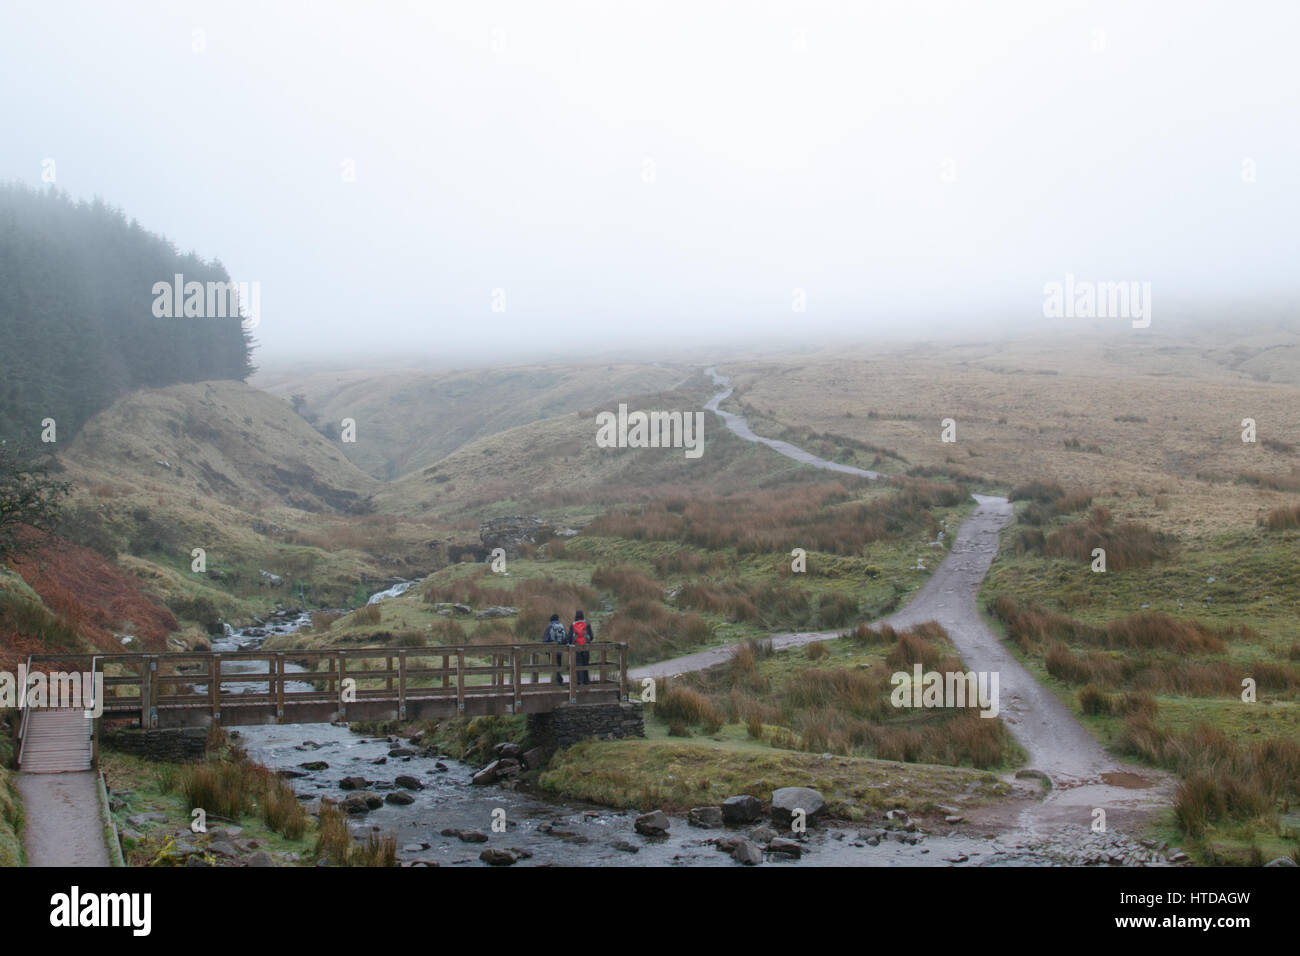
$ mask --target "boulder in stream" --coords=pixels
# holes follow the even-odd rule
[[[724,821],[729,824],[744,824],[756,821],[762,815],[762,805],[756,798],[750,795],[737,795],[726,798],[721,806]]]
[[[649,836],[665,836],[670,826],[669,818],[662,810],[656,810],[638,816],[635,821],[634,827],[637,833]]]
[[[757,865],[763,862],[762,850],[755,843],[742,838],[735,846],[731,855],[736,862],[746,865]]]
[[[811,821],[824,813],[826,809],[825,799],[817,790],[805,787],[785,787],[774,791],[772,795],[771,816],[775,822],[788,826],[794,819],[796,810],[802,810],[807,821]]]
[[[796,841],[785,838],[778,837],[771,840],[767,847],[769,853],[778,854],[800,858],[803,851],[802,845]]]
[[[351,814],[360,814],[368,812],[369,808],[363,796],[359,794],[351,794],[343,802],[342,806],[346,813]]]
[[[715,806],[699,807],[690,809],[688,815],[688,825],[696,827],[710,829],[721,828],[723,824],[723,812],[721,807]]]
[[[492,762],[474,775],[471,782],[475,785],[485,785],[495,783],[500,779],[517,775],[523,768],[517,759],[504,757]]]

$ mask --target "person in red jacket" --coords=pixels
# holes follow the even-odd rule
[[[584,648],[594,642],[594,632],[589,622],[586,621],[582,610],[576,610],[574,621],[569,630],[568,637],[569,644],[575,647],[576,665],[589,665],[590,652]],[[589,684],[588,670],[578,670],[577,675],[577,684]]]

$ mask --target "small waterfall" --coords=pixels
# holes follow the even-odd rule
[[[404,593],[417,583],[417,581],[402,581],[384,590],[371,595],[367,601],[367,605],[373,605],[389,598],[396,597]]]

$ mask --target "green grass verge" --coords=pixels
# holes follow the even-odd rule
[[[584,741],[556,754],[539,780],[540,789],[560,799],[581,800],[620,808],[682,810],[696,806],[717,804],[729,796],[746,793],[768,802],[773,790],[787,786],[808,786],[819,790],[827,800],[832,817],[860,822],[877,809],[899,807],[916,813],[959,797],[968,803],[986,803],[1006,796],[1009,786],[991,773],[956,768],[818,755],[778,749],[737,738],[734,734],[686,741],[649,738],[617,741]]]

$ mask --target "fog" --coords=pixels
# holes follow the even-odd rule
[[[259,364],[385,355],[442,362],[459,356],[558,357],[636,349],[681,351],[697,343],[807,342],[981,328],[1067,329],[1072,319],[1044,317],[1044,283],[1078,279],[1150,282],[1152,333],[1195,311],[1236,315],[1295,303],[1300,173],[1300,74],[1293,49],[1300,16],[1292,3],[449,3],[70,3],[6,3],[1,34],[0,179],[53,184],[76,197],[100,196],[186,249],[223,262],[235,280],[260,283]],[[1119,318],[1115,336],[1140,334]]]

